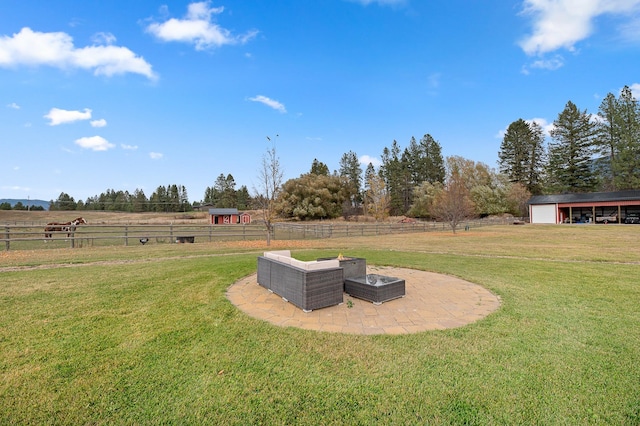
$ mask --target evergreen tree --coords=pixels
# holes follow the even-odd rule
[[[237,205],[238,210],[245,210],[251,207],[252,200],[247,187],[243,185],[236,193]]]
[[[554,122],[554,129],[550,132],[554,142],[549,145],[548,180],[547,189],[553,192],[587,192],[592,191],[596,188],[597,180],[592,169],[592,154],[594,150],[593,142],[595,131],[595,124],[590,121],[590,117],[586,111],[580,111],[570,100]]]
[[[314,159],[312,163],[311,169],[310,173],[316,175],[321,175],[328,176],[329,174],[329,170],[328,166],[324,163],[316,159]]]
[[[132,201],[132,212],[144,212],[148,211],[149,205],[148,207],[148,202],[147,198],[142,189],[136,189],[133,194]]]
[[[505,174],[511,182],[515,182],[523,184],[531,192],[535,194],[541,193],[541,180],[544,167],[544,136],[541,127],[535,123],[527,123],[524,119],[519,119],[509,125],[502,142],[499,153],[499,160],[500,172]]]
[[[603,188],[607,190],[616,190],[616,174],[617,152],[620,140],[620,133],[617,125],[619,120],[617,119],[618,111],[618,101],[612,93],[608,93],[599,106],[596,142],[596,148],[604,161],[597,162],[598,168],[598,172],[602,179]]]
[[[418,171],[417,173],[418,179],[414,182],[418,185],[425,181],[432,183],[443,183],[445,180],[445,164],[442,155],[442,149],[439,143],[429,134],[425,134],[420,141],[419,150],[421,160],[418,165]]]
[[[616,189],[635,189],[640,188],[640,106],[638,102],[634,97],[629,87],[625,86],[621,92],[617,102],[616,126],[619,133],[619,139],[617,145],[617,154],[612,168],[614,172],[614,182]]]
[[[362,200],[361,190],[362,188],[362,169],[358,157],[353,151],[350,151],[342,155],[340,162],[339,175],[342,177],[346,178],[348,188],[348,198],[352,207],[358,207]]]
[[[402,172],[402,168],[400,160],[400,149],[398,143],[394,140],[390,149],[385,146],[381,158],[382,164],[379,171],[380,176],[383,178],[385,184],[384,186],[389,198],[389,213],[395,216],[404,214],[404,203],[402,195],[402,183],[403,179]]]

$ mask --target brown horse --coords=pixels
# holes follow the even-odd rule
[[[87,223],[85,219],[80,217],[70,222],[63,223],[55,222],[48,223],[44,229],[45,233],[45,242],[47,238],[52,238],[54,232],[67,232],[67,238],[69,238],[74,231],[75,233],[76,226],[80,224],[85,224]]]

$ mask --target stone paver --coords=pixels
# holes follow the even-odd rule
[[[367,272],[397,277],[405,280],[406,296],[377,305],[344,294],[344,303],[306,313],[257,284],[256,275],[245,277],[227,289],[227,298],[240,309],[252,317],[263,320],[282,327],[296,327],[302,329],[353,334],[373,335],[378,334],[406,334],[432,330],[460,327],[483,318],[498,309],[500,305],[500,298],[483,287],[455,277],[411,269],[367,266]]]

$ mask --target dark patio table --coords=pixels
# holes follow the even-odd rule
[[[344,280],[345,292],[354,297],[373,302],[375,304],[379,304],[397,298],[405,296],[405,280],[399,278],[386,276],[375,274],[368,274],[368,275],[356,277],[351,277]]]

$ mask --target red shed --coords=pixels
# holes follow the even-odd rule
[[[251,221],[251,216],[247,213],[240,213],[237,209],[233,208],[209,208],[210,223],[216,225],[244,224],[249,224]]]

